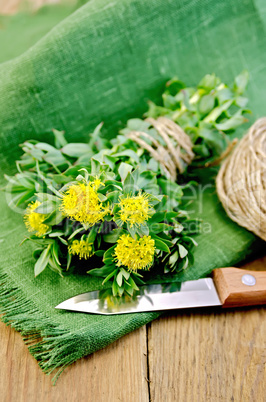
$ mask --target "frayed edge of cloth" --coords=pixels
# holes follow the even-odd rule
[[[55,375],[52,379],[52,384],[54,385],[65,368],[85,355],[77,348],[78,340],[71,333],[62,328],[58,325],[52,324],[50,320],[33,305],[33,303],[26,298],[21,290],[16,287],[6,273],[0,273],[0,320],[17,331],[20,332],[25,343],[28,347],[30,354],[37,360],[38,364],[44,373],[48,375],[55,371]]]

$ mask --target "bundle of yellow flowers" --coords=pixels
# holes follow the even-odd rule
[[[163,105],[150,104],[145,120],[131,119],[117,137],[108,142],[100,134],[101,124],[97,126],[88,143],[67,143],[63,132],[53,130],[55,138],[54,145],[33,140],[21,144],[24,152],[17,164],[18,173],[12,177],[5,176],[8,181],[6,189],[10,207],[23,210],[25,224],[29,234],[25,239],[38,244],[34,254],[36,261],[34,269],[36,277],[48,267],[62,276],[82,270],[89,274],[105,278],[102,282],[111,287],[113,295],[132,295],[139,285],[155,275],[170,275],[173,271],[187,269],[193,260],[193,247],[197,244],[192,236],[197,230],[197,225],[190,225],[186,212],[182,210],[183,186],[170,179],[178,173],[174,169],[179,169],[179,180],[186,186],[198,167],[216,164],[229,142],[229,136],[238,125],[246,121],[244,116],[247,99],[242,96],[247,82],[247,73],[243,72],[235,81],[233,88],[229,88],[214,75],[206,75],[195,88],[187,87],[176,78],[168,82],[163,97]],[[173,126],[181,133],[179,145]]]

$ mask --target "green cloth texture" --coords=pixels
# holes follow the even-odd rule
[[[89,134],[99,122],[104,121],[104,135],[113,137],[129,118],[142,116],[147,107],[147,100],[158,102],[165,82],[175,75],[187,83],[194,86],[204,74],[215,72],[224,82],[231,82],[236,75],[244,69],[250,72],[250,83],[248,88],[249,106],[253,111],[249,124],[265,113],[264,101],[266,86],[266,55],[265,40],[266,6],[263,1],[241,0],[219,2],[212,0],[123,0],[117,1],[91,0],[61,22],[31,48],[21,55],[0,65],[0,138],[1,184],[3,184],[3,173],[11,174],[15,172],[15,161],[20,155],[19,145],[25,140],[33,138],[40,140],[52,139],[51,129],[65,130],[67,139],[76,142],[88,139]],[[31,352],[46,373],[63,368],[80,358],[106,346],[120,337],[158,317],[159,313],[146,313],[117,316],[99,316],[54,310],[58,303],[74,295],[101,287],[101,280],[85,275],[67,276],[63,279],[48,270],[35,279],[33,274],[34,262],[31,245],[18,246],[26,232],[22,216],[9,209],[6,203],[5,194],[1,192],[0,253],[1,258],[0,273],[0,310],[4,315],[2,320],[21,332],[29,346]],[[198,192],[191,206],[191,216],[203,219],[203,231],[197,238],[199,245],[195,251],[195,265],[174,278],[179,281],[202,278],[218,266],[231,266],[262,250],[264,244],[253,235],[229,220],[218,201],[214,187]]]

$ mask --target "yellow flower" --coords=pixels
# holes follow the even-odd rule
[[[103,220],[104,216],[109,212],[109,207],[103,207],[98,195],[97,190],[101,184],[100,180],[96,178],[95,181],[87,183],[80,183],[71,185],[63,195],[62,202],[60,209],[70,218],[80,222],[86,224],[90,227],[99,221]]]
[[[40,237],[44,236],[49,229],[49,228],[50,227],[42,222],[46,219],[46,215],[35,212],[34,212],[36,208],[40,205],[41,205],[41,202],[37,201],[34,202],[29,204],[26,210],[26,213],[24,217],[24,221],[27,228],[29,232],[36,232],[35,234]]]
[[[87,238],[86,240],[74,240],[70,246],[68,248],[69,253],[73,255],[79,255],[80,260],[82,258],[83,258],[87,259],[93,255],[93,251],[92,244],[88,242]]]
[[[151,214],[151,206],[149,203],[149,194],[138,192],[140,193],[136,196],[131,197],[127,196],[126,198],[120,198],[119,207],[120,205],[120,218],[124,223],[128,223],[131,227],[134,225],[141,225],[150,218]]]
[[[145,269],[149,269],[153,262],[155,250],[155,243],[151,236],[144,236],[138,240],[133,238],[127,234],[123,234],[117,241],[117,245],[115,249],[115,252],[114,256],[118,266],[126,266],[130,270]]]

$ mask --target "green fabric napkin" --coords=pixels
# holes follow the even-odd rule
[[[89,2],[60,23],[47,35],[21,56],[0,65],[0,132],[1,182],[5,173],[14,173],[14,162],[21,152],[17,145],[29,138],[44,139],[51,138],[51,128],[65,129],[67,138],[76,141],[87,140],[89,134],[100,121],[105,121],[105,135],[113,136],[129,117],[140,117],[145,110],[147,99],[158,101],[164,82],[176,74],[187,83],[195,84],[204,74],[214,72],[227,82],[245,68],[250,71],[250,83],[249,87],[250,107],[254,112],[251,121],[265,113],[263,101],[266,88],[266,57],[265,40],[266,6],[263,1],[237,0],[233,3],[210,0],[123,0],[116,2],[98,0]],[[63,279],[48,270],[34,280],[32,248],[28,243],[19,248],[20,242],[26,232],[22,216],[10,210],[6,205],[5,194],[1,192],[0,253],[1,260],[0,271],[0,311],[5,313],[2,319],[20,331],[30,345],[30,351],[46,373],[58,368],[63,368],[78,359],[103,347],[127,333],[157,317],[157,312],[106,317],[60,311],[53,309],[60,302],[76,294],[102,287],[100,280],[89,276],[68,276]],[[191,207],[191,215],[203,219],[202,232],[198,237],[199,245],[195,252],[195,265],[176,277],[177,280],[197,279],[207,274],[215,267],[234,265],[248,255],[257,253],[264,245],[255,236],[241,228],[227,218],[218,200],[213,186],[197,192]]]

